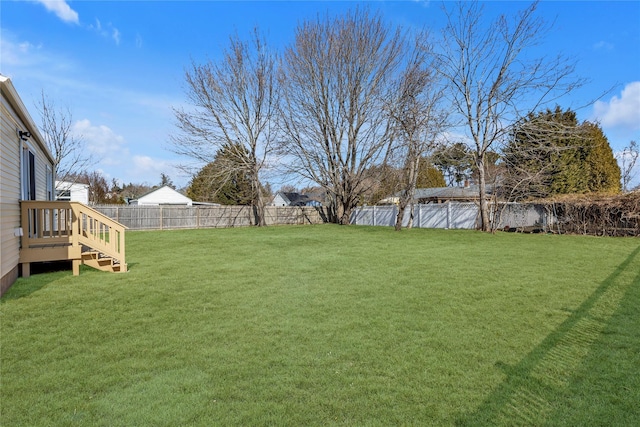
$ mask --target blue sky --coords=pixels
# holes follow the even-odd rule
[[[83,137],[101,160],[95,167],[109,179],[115,178],[122,182],[158,184],[161,173],[166,173],[178,184],[185,185],[189,178],[180,174],[175,165],[186,160],[175,156],[168,147],[169,135],[175,131],[172,108],[184,104],[183,73],[192,60],[198,63],[216,59],[232,33],[236,32],[243,37],[256,25],[264,32],[272,46],[279,48],[291,41],[297,23],[326,12],[337,13],[357,6],[355,2],[257,1],[6,1],[0,2],[0,74],[10,77],[35,121],[39,121],[36,103],[42,91],[58,105],[68,107],[73,114],[75,131]],[[619,151],[632,140],[640,141],[640,1],[542,1],[538,13],[555,24],[540,51],[551,54],[562,53],[578,60],[577,74],[591,80],[586,86],[562,100],[560,106],[577,108],[580,120],[599,120],[614,150]],[[372,10],[379,10],[388,22],[406,27],[429,28],[436,36],[445,21],[438,2],[412,1],[365,1]],[[488,15],[519,10],[529,3],[513,1],[492,1],[485,5]],[[578,109],[609,90],[596,104]]]

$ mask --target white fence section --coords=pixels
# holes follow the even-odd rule
[[[414,214],[413,227],[420,228],[466,229],[478,229],[480,219],[479,206],[474,203],[466,203],[448,202],[440,204],[424,204],[414,205],[413,214]],[[537,228],[544,229],[553,222],[542,206],[510,203],[508,204],[499,204],[495,210],[498,220],[497,228]],[[351,218],[351,224],[359,225],[394,226],[398,210],[396,205],[388,206],[367,206],[355,208]],[[410,218],[410,207],[405,210],[403,221],[403,226],[407,226]],[[493,215],[495,209],[491,209]]]
[[[442,204],[422,204],[414,206],[414,210],[413,227],[420,228],[444,228],[475,229],[479,213],[478,206],[473,203],[444,203]],[[370,206],[358,207],[353,213],[351,219],[351,223],[357,225],[364,225],[395,226],[396,218],[398,211],[398,207],[394,205],[388,206]],[[410,218],[410,210],[408,206],[404,213],[403,222],[403,226],[407,226]]]

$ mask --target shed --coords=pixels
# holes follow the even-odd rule
[[[130,205],[147,206],[173,205],[182,206],[192,206],[193,202],[190,198],[182,194],[168,186],[163,186],[144,195],[135,200],[130,201]]]

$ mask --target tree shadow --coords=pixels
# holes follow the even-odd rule
[[[596,409],[595,401],[602,402],[602,398],[596,390],[616,385],[608,384],[621,374],[618,364],[629,359],[629,354],[638,355],[638,332],[632,329],[638,322],[638,304],[640,300],[640,263],[636,259],[640,253],[639,245],[600,285],[572,314],[516,365],[497,362],[496,367],[504,371],[506,378],[484,401],[473,413],[462,415],[455,424],[461,426],[494,425],[541,425],[545,424],[582,425],[590,418],[584,418],[586,408],[591,408],[591,416],[599,416],[604,424],[613,421],[611,417],[629,417],[626,401],[620,402],[617,408],[608,405],[608,409]],[[632,337],[627,345],[635,348],[634,352],[612,357],[607,346],[616,345],[619,335],[611,332],[621,328]],[[634,384],[640,383],[635,367],[629,367],[623,375],[635,377]],[[630,312],[635,320],[630,322],[616,320],[622,313],[628,317]],[[596,364],[600,373],[599,379],[594,377]],[[588,384],[599,382],[593,388]],[[638,408],[634,420],[638,421]],[[571,409],[583,408],[577,411]]]

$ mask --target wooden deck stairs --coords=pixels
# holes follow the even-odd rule
[[[90,250],[81,253],[81,263],[102,271],[113,272],[126,272],[126,263],[123,268],[119,260],[113,258],[103,254],[97,251]]]
[[[30,263],[35,262],[57,261],[68,260],[72,261],[73,274],[78,276],[81,264],[103,271],[119,273],[128,271],[125,256],[125,233],[126,227],[97,211],[78,202],[58,202],[25,201],[21,203],[22,225],[22,232],[20,256],[23,277],[28,277],[30,273]]]

